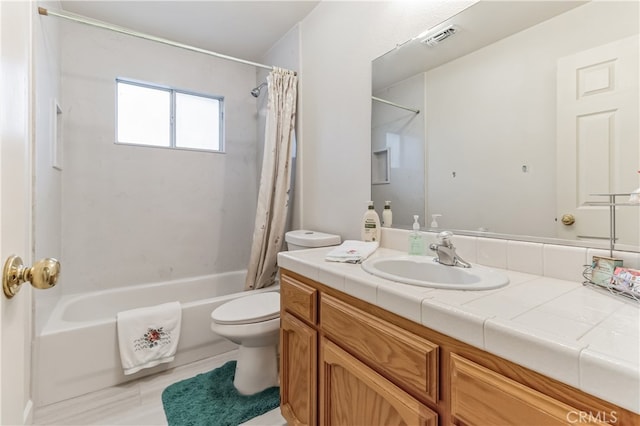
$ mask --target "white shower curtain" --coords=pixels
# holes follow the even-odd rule
[[[262,288],[274,284],[277,272],[277,254],[282,248],[289,207],[291,184],[291,170],[292,142],[295,126],[297,91],[297,78],[294,72],[275,67],[267,78],[268,86],[268,101],[263,162],[258,197],[258,201],[251,253],[245,285],[246,290]]]

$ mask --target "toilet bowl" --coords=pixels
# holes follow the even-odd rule
[[[238,392],[245,395],[251,395],[273,386],[278,386],[278,375],[277,346],[279,341],[280,311],[280,296],[277,291],[253,294],[235,299],[220,306],[211,313],[211,330],[217,334],[239,345],[234,381],[234,385]],[[304,230],[286,232],[285,237],[289,250],[330,246],[340,244],[340,236]]]
[[[280,305],[278,292],[265,292],[235,299],[220,306],[212,312],[211,330],[217,334],[239,345],[234,384],[239,393],[247,395],[253,394],[270,387],[278,385],[277,348],[279,337],[279,313]]]

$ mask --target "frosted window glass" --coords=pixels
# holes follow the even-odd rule
[[[171,88],[146,83],[125,81],[116,79],[117,95],[116,130],[118,143],[180,149],[191,149],[223,153],[224,144],[222,138],[224,133],[223,114],[224,100],[223,96],[204,95],[186,92]]]
[[[220,137],[220,101],[216,99],[180,93],[176,93],[176,147],[209,150],[221,150]]]
[[[117,131],[117,140],[121,143],[170,147],[170,139],[171,95],[170,91],[144,87],[118,82]]]

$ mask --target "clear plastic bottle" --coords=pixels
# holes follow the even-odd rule
[[[439,226],[437,219],[440,217],[442,217],[442,214],[434,214],[430,215],[432,216],[431,228],[433,229],[437,229]]]
[[[392,223],[391,201],[385,201],[385,205],[382,214],[382,226],[385,227],[391,227]]]
[[[409,236],[409,246],[408,255],[424,255],[425,251],[425,247],[423,238],[420,232],[420,225],[418,221],[419,217],[418,215],[414,215],[413,230]]]
[[[368,208],[363,217],[362,225],[361,230],[361,236],[362,240],[367,242],[372,241],[380,241],[380,229],[381,225],[379,216],[375,210],[373,201],[368,201]]]
[[[629,199],[629,203],[634,204],[640,204],[640,186],[639,188],[631,192]],[[640,173],[640,170],[638,170],[638,173]]]

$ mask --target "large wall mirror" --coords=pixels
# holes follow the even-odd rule
[[[443,23],[398,46],[372,63],[372,197],[379,212],[387,200],[391,201],[394,227],[409,228],[416,213],[427,230],[435,218],[439,228],[466,234],[514,237],[521,240],[569,242],[574,245],[608,247],[611,225],[610,198],[618,204],[614,209],[616,249],[637,250],[640,246],[640,206],[629,203],[629,195],[608,196],[599,194],[628,194],[640,187],[639,30],[640,3],[633,1],[480,1]]]

